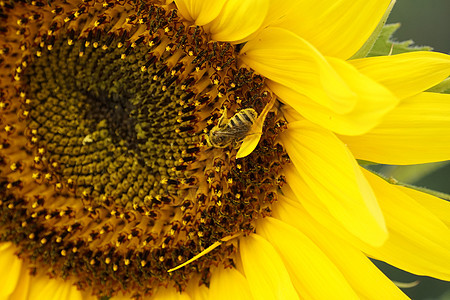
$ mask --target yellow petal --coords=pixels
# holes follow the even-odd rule
[[[27,264],[23,263],[22,262],[22,267],[19,281],[14,292],[7,298],[5,299],[12,300],[29,300],[29,294],[31,278],[30,271],[28,268]],[[83,298],[85,299],[83,300],[95,300],[93,299]],[[2,299],[3,300],[4,299],[0,297],[0,299]]]
[[[269,0],[269,7],[265,18],[259,29],[252,34],[247,37],[243,41],[239,41],[238,43],[243,42],[254,39],[255,37],[261,30],[270,26],[273,27],[277,27],[277,25],[288,13],[294,9],[297,9],[298,4],[298,0],[286,0],[282,1],[276,0]]]
[[[344,0],[300,0],[297,7],[290,12],[277,26],[291,30],[309,42],[326,55],[336,57],[343,59],[348,59],[364,44],[376,27],[388,7],[390,0],[368,0],[364,1]]]
[[[345,114],[339,114],[320,105],[312,101],[309,98],[294,91],[288,87],[269,80],[267,83],[268,87],[278,95],[282,101],[290,106],[305,118],[321,126],[339,134],[354,135],[360,135],[366,133],[378,124],[382,119],[385,114],[395,107],[398,100],[391,95],[387,94],[379,98],[374,94],[370,94],[369,90],[364,90],[365,95],[362,95],[355,108],[352,112]]]
[[[190,297],[190,299],[201,300],[209,300],[211,299],[210,294],[210,288],[203,284],[199,285],[198,283],[195,279],[191,281],[191,282],[187,287],[185,291]],[[199,280],[201,280],[200,277]]]
[[[321,105],[338,113],[345,113],[351,111],[356,104],[357,99],[357,95],[349,88],[347,84],[318,51],[304,40],[287,30],[279,28],[267,28],[260,33],[257,37],[246,44],[241,51],[240,57],[243,62],[262,75],[270,79],[283,85],[288,86],[295,91],[308,97],[313,101]]]
[[[210,295],[209,299],[221,300],[238,299],[246,299],[250,300],[253,299],[250,290],[247,280],[239,271],[233,268],[229,268],[225,269],[220,267],[212,271],[210,287]]]
[[[386,221],[390,234],[389,238],[381,247],[377,248],[370,247],[365,250],[371,256],[378,259],[415,274],[434,277],[445,280],[450,280],[450,230],[438,217],[421,205],[406,193],[397,187],[389,184],[377,176],[365,170],[364,173],[374,190],[384,213]]]
[[[261,133],[255,133],[244,138],[243,142],[238,151],[236,154],[237,159],[245,157],[249,155],[257,146],[261,137]]]
[[[421,192],[408,188],[402,187],[397,187],[402,191],[415,200],[421,205],[431,212],[443,222],[450,228],[450,202],[425,193]]]
[[[0,273],[0,299],[6,299],[10,295],[11,295],[16,288],[21,274],[22,266],[22,261],[14,254],[16,250],[12,243],[6,242],[0,244],[0,270],[2,270]]]
[[[323,252],[303,233],[291,226],[279,220],[268,217],[257,224],[257,232],[269,241],[275,248],[282,258],[291,276],[292,281],[297,290],[298,294],[306,298],[305,295],[318,299],[359,299],[342,274]],[[323,282],[326,282],[327,288],[323,288]]]
[[[294,122],[297,121],[304,120],[305,118],[289,105],[284,105],[279,109],[281,110],[284,117],[288,123]]]
[[[267,240],[256,234],[252,234],[240,239],[240,252],[245,275],[247,279],[254,299],[293,299],[299,299],[296,291],[292,284],[289,275],[283,262],[271,244]]]
[[[387,233],[382,213],[371,188],[362,174],[355,160],[344,144],[331,132],[305,120],[289,123],[288,128],[281,136],[281,140],[295,167],[296,172],[289,172],[290,168],[285,168],[288,183],[295,188],[294,192],[304,197],[298,197],[307,210],[310,205],[320,205],[326,208],[331,215],[349,231],[362,240],[374,245],[380,245],[387,239]]]
[[[213,40],[220,41],[229,41],[227,42],[241,41],[259,29],[263,23],[269,7],[269,0],[248,0],[244,1],[238,0],[228,0],[220,13],[206,28],[211,34]]]
[[[428,93],[421,93],[419,95],[406,99],[392,111],[387,114],[379,125],[364,135],[358,136],[342,136],[340,137],[348,146],[357,159],[364,160],[387,164],[415,164],[447,160],[450,159],[450,95],[446,94]]]
[[[388,56],[381,56],[352,60],[348,61],[362,73],[380,83],[392,91],[397,97],[401,99],[415,95],[434,86],[439,83],[450,75],[450,56],[441,53],[433,52],[425,52],[420,51]]]
[[[329,57],[325,58],[304,40],[288,31],[278,28],[268,28],[260,33],[258,37],[248,42],[242,50],[240,57],[243,62],[270,80],[266,83],[281,99],[285,103],[291,106],[306,118],[329,129],[342,134],[355,135],[365,133],[376,125],[383,116],[387,112],[397,105],[398,99],[386,88],[372,79],[357,71],[355,67],[346,62]]]
[[[241,146],[236,154],[236,158],[242,158],[250,154],[257,146],[261,137],[263,131],[263,125],[266,117],[268,113],[272,108],[275,102],[276,98],[274,96],[271,101],[267,104],[261,113],[257,118],[254,123],[249,133],[244,139]]]
[[[358,102],[351,112],[344,114],[340,114],[328,109],[313,102],[308,98],[294,91],[288,87],[271,81],[266,84],[280,97],[282,101],[288,104],[304,117],[309,120],[326,128],[340,134],[353,135],[359,135],[368,131],[377,125],[382,120],[383,116],[397,105],[398,100],[385,88],[352,69],[348,67],[347,63],[334,61],[335,66],[346,74],[345,76],[358,94]]]
[[[197,25],[201,26],[206,24],[210,22],[218,16],[223,7],[227,0],[216,0],[212,1],[196,0],[176,0],[175,2],[179,11],[183,18],[189,21],[193,21]]]
[[[409,299],[365,256],[362,252],[347,241],[332,233],[328,227],[311,217],[300,205],[298,201],[289,199],[279,194],[279,200],[276,204],[273,211],[273,216],[293,226],[310,238],[338,268],[345,277],[347,281],[362,298],[369,299]],[[338,297],[328,297],[328,299],[338,299]],[[328,284],[326,288],[331,288]]]
[[[366,57],[370,51],[373,47],[375,43],[378,39],[382,30],[383,29],[388,18],[396,2],[396,0],[391,0],[391,1],[388,7],[385,11],[377,26],[370,36],[365,42],[359,50],[353,55],[348,59],[353,59]]]
[[[270,0],[269,3],[269,8],[267,14],[262,27],[264,28],[270,26],[276,26],[280,21],[280,19],[282,19],[290,12],[294,9],[296,9],[298,4],[298,0],[287,0],[283,1],[275,0]]]
[[[40,275],[31,278],[30,286],[29,299],[37,299],[60,300],[82,300],[83,298],[81,292],[73,285],[69,282],[61,279],[51,279],[45,275]]]
[[[183,292],[181,293],[174,288],[172,287],[168,287],[166,288],[162,286],[160,286],[154,296],[149,299],[156,300],[189,300],[191,299],[188,294]]]

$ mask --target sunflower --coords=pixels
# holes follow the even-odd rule
[[[0,0],[0,94],[1,98],[0,183],[0,265],[4,271],[0,289],[1,299],[82,299],[108,297],[115,299],[143,298],[160,299],[295,299],[408,298],[368,260],[374,258],[416,274],[450,280],[449,203],[428,194],[390,184],[360,167],[356,159],[389,164],[412,164],[447,160],[450,152],[450,95],[424,92],[450,76],[450,57],[441,53],[419,52],[369,58],[349,59],[363,47],[393,4],[389,0],[289,1],[250,0],[246,1],[127,1],[10,1]]]

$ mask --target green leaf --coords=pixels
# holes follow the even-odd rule
[[[379,56],[390,55],[408,52],[419,51],[429,51],[433,49],[428,46],[414,46],[412,40],[402,41],[404,42],[398,42],[394,40],[393,35],[398,28],[400,27],[400,23],[396,23],[394,24],[389,24],[384,26],[377,40],[368,54],[367,57],[375,56]]]

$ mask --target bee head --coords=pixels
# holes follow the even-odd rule
[[[208,146],[212,147],[216,147],[222,143],[224,142],[224,138],[218,134],[217,135],[218,128],[212,128],[210,132],[206,135],[206,139]]]

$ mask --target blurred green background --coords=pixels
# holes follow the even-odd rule
[[[400,22],[401,26],[394,36],[397,41],[402,41],[412,39],[417,46],[432,46],[436,52],[450,53],[450,0],[398,0],[388,20],[388,23],[395,23]],[[392,176],[400,181],[414,184],[450,194],[450,162],[439,163],[422,165],[397,167],[398,166],[378,166],[377,170],[388,176]],[[402,289],[411,299],[418,300],[445,300],[450,300],[450,283],[426,277],[417,276],[397,269],[381,262],[375,261],[375,264],[392,280],[406,283],[418,280],[421,282],[417,286],[410,288]]]
[[[411,39],[419,46],[429,46],[433,47],[435,51],[450,53],[450,0],[397,0],[389,18],[387,23],[394,23],[399,22],[402,24],[400,28],[396,33],[396,37],[400,41]]]

